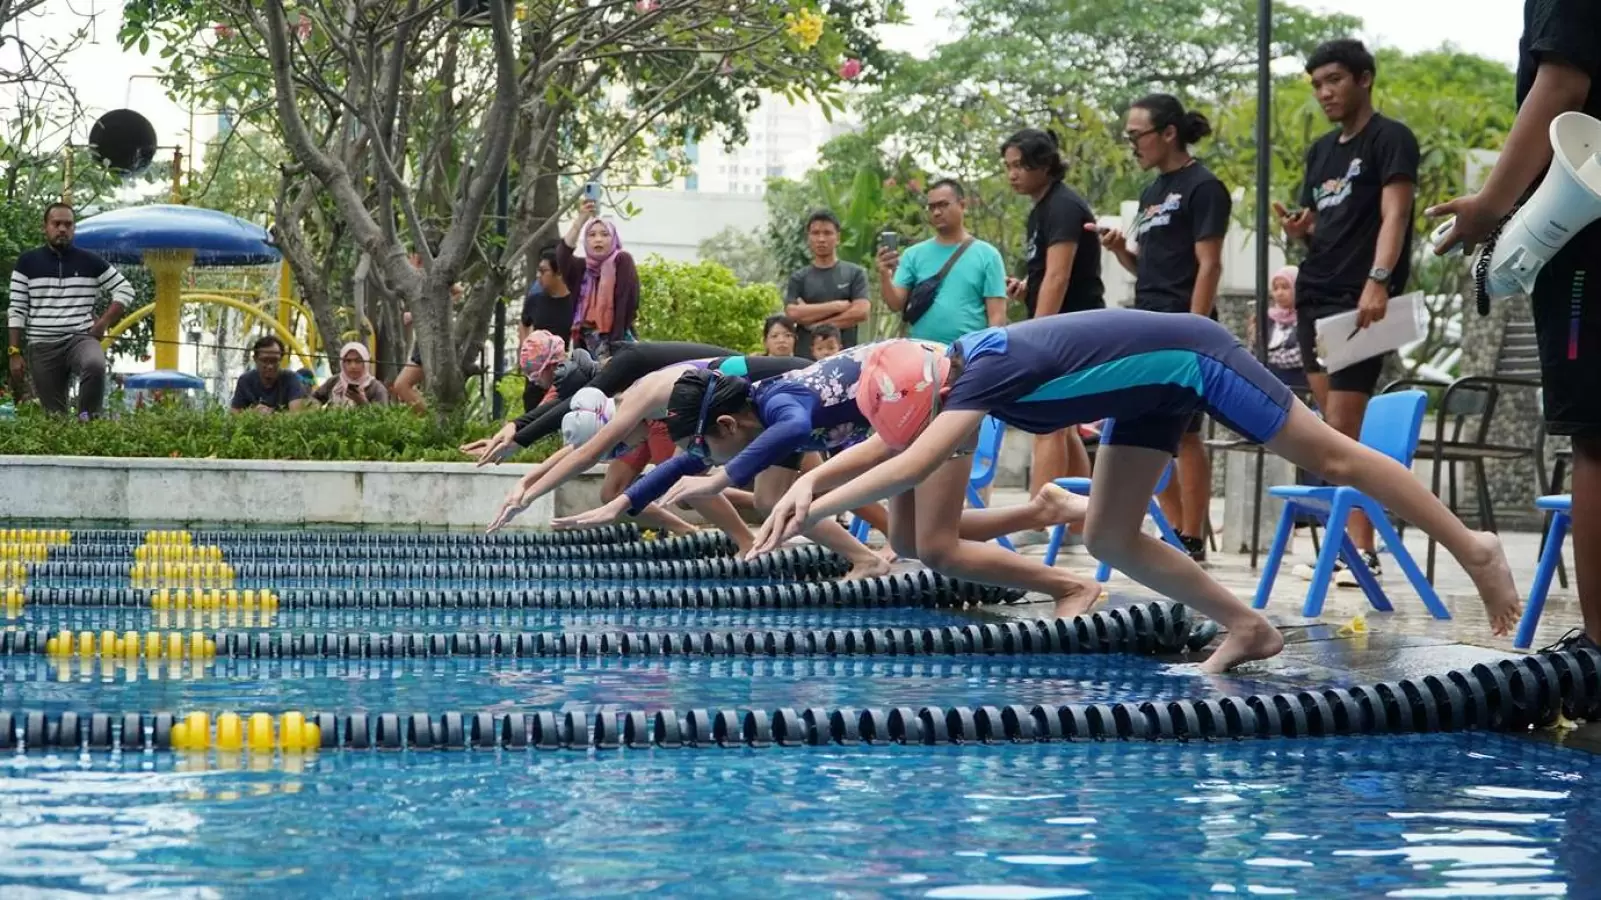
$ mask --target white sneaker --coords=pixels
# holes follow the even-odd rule
[[[1359,587],[1356,577],[1342,565],[1336,568],[1335,583],[1341,587]],[[1364,561],[1375,580],[1382,580],[1382,565],[1376,553],[1368,552],[1364,554]]]

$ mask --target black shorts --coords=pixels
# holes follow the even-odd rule
[[[1601,438],[1601,272],[1590,279],[1586,260],[1601,252],[1601,226],[1591,226],[1548,263],[1539,274],[1531,300],[1542,371],[1544,416],[1549,434],[1586,438]]]
[[[414,348],[410,358],[410,363],[421,367],[423,363],[419,348]]]
[[[797,472],[801,471],[802,461],[805,454],[802,452],[792,454],[776,462],[773,467]]]
[[[1197,412],[1190,420],[1186,428],[1186,434],[1198,434],[1204,429],[1206,418],[1205,412]]]
[[[1353,311],[1357,306],[1354,302],[1316,302],[1297,305],[1297,336],[1304,368],[1308,374],[1323,374],[1325,370],[1318,361],[1316,343],[1316,320]],[[1385,355],[1380,355],[1328,374],[1331,391],[1360,393],[1371,397],[1375,392],[1384,368]]]

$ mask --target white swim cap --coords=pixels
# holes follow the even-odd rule
[[[594,387],[585,387],[572,396],[569,410],[562,420],[562,432],[564,443],[569,446],[579,446],[591,440],[615,415],[615,402]]]

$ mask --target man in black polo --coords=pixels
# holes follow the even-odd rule
[[[1331,40],[1316,49],[1305,65],[1317,100],[1328,118],[1339,126],[1315,142],[1308,151],[1298,211],[1274,205],[1288,237],[1307,244],[1307,256],[1300,264],[1296,290],[1300,351],[1316,401],[1330,426],[1353,438],[1359,436],[1366,407],[1376,389],[1385,361],[1381,355],[1331,373],[1319,365],[1316,344],[1316,320],[1356,310],[1358,328],[1384,319],[1390,297],[1403,292],[1409,275],[1412,240],[1412,217],[1420,155],[1417,140],[1408,127],[1373,110],[1372,96],[1376,67],[1373,55],[1357,40]],[[1349,533],[1376,576],[1379,572],[1372,527],[1360,514],[1352,513]],[[1336,576],[1340,584],[1355,586],[1350,574],[1342,571]]]
[[[118,271],[98,255],[74,246],[75,216],[71,205],[55,202],[45,211],[45,246],[24,253],[17,259],[10,278],[9,335],[9,372],[13,394],[19,396],[26,375],[31,375],[33,386],[45,411],[61,414],[68,413],[67,397],[71,379],[77,378],[79,417],[99,415],[104,397],[107,360],[100,342],[134,299],[134,290]],[[101,316],[94,316],[94,307],[101,291],[111,294],[111,301]]]
[[[786,287],[784,313],[796,326],[795,355],[811,359],[811,326],[831,324],[840,330],[842,349],[858,344],[858,326],[870,313],[867,273],[861,266],[837,259],[841,228],[839,221],[830,211],[818,210],[809,217],[806,227],[808,246],[813,258],[812,265],[791,274]]]

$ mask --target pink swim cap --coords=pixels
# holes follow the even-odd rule
[[[530,333],[521,344],[519,351],[519,367],[525,376],[537,382],[565,359],[567,355],[565,343],[561,338],[550,332],[543,330],[537,330]]]
[[[880,437],[894,449],[903,449],[912,443],[939,410],[939,397],[948,377],[951,364],[943,346],[910,340],[891,340],[870,351],[863,365],[858,383],[857,404]]]

